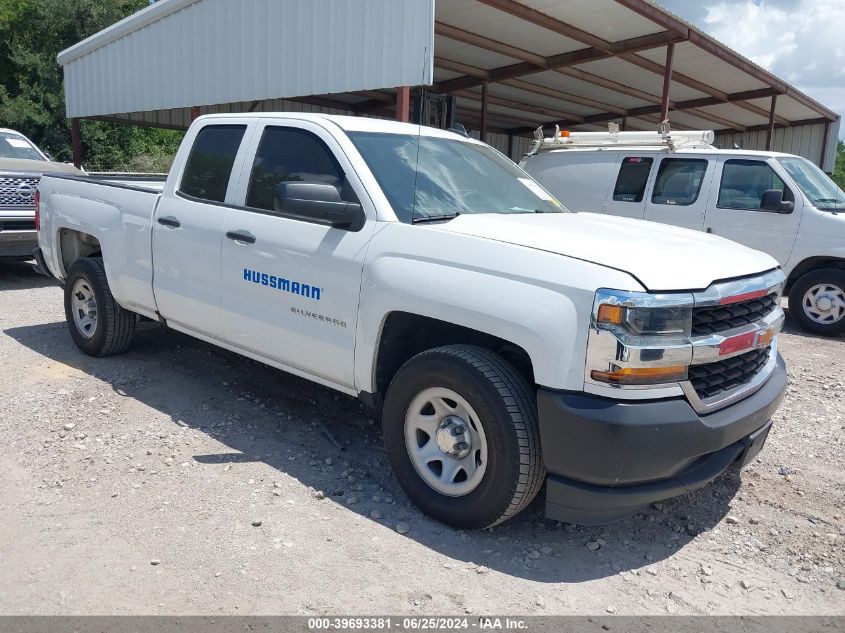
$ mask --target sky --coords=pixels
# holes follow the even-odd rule
[[[657,0],[660,4],[676,14],[841,115],[845,115],[845,0]],[[845,139],[845,122],[840,129],[840,137]]]

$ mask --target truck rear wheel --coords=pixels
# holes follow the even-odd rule
[[[426,351],[412,358],[397,372],[387,393],[383,417],[384,440],[393,471],[408,496],[426,514],[448,525],[462,529],[481,529],[493,526],[517,514],[531,502],[544,482],[545,474],[541,456],[535,393],[521,375],[501,357],[485,349],[468,345],[450,345]]]
[[[122,353],[128,349],[133,338],[137,321],[137,315],[121,307],[115,300],[110,290],[101,258],[82,258],[73,263],[69,271],[65,286],[65,306],[66,318],[72,339],[79,349],[88,355],[101,357]]]
[[[789,301],[790,316],[803,330],[826,336],[834,336],[845,333],[845,270],[829,268],[814,270],[797,279],[790,292]]]

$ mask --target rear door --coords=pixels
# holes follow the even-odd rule
[[[168,185],[158,204],[153,225],[153,259],[154,269],[153,288],[159,313],[173,326],[213,337],[221,336],[220,299],[221,247],[226,212],[225,203],[233,198],[238,179],[232,177],[239,156],[245,148],[249,120],[227,120],[225,124],[212,122],[195,130],[193,139],[186,137],[190,152],[175,186]]]
[[[289,119],[262,119],[255,133],[249,154],[252,158],[245,163],[235,203],[226,216],[222,249],[222,310],[227,342],[289,366],[346,386],[353,386],[354,345],[363,262],[375,224],[375,209],[336,139],[316,123]],[[321,182],[339,187],[343,200],[362,203],[369,219],[361,230],[352,231],[285,216],[275,210],[273,191],[281,181]]]
[[[797,195],[787,186],[779,173],[780,166],[762,158],[741,158],[726,156],[720,159],[714,187],[715,191],[706,214],[705,226],[707,231],[730,239],[773,256],[783,266],[788,261],[794,245],[803,209],[803,196]],[[783,199],[794,203],[794,209],[788,213],[779,213],[763,210],[761,206],[763,192],[773,189],[783,191]]]
[[[653,167],[657,157],[657,153],[620,152],[612,186],[608,192],[604,207],[605,213],[618,216],[640,219],[644,218],[645,208],[645,194],[652,177]]]
[[[651,221],[699,230],[703,230],[710,182],[715,171],[715,160],[696,156],[663,156],[656,167],[656,175],[647,197],[644,219]]]

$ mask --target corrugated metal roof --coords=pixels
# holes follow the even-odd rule
[[[240,3],[227,0],[163,0],[59,54],[58,60],[64,67],[68,117],[87,117],[254,100],[355,91],[432,82],[434,0],[285,0],[248,0]]]
[[[558,124],[576,129],[596,129],[618,120],[633,129],[654,129],[658,121],[668,47],[673,47],[670,120],[676,128],[703,128],[753,134],[768,127],[772,95],[777,95],[775,127],[820,125],[829,131],[838,125],[838,115],[649,0],[436,0],[407,0],[163,0],[58,55],[65,68],[68,116],[106,117],[172,126],[187,126],[190,106],[202,106],[202,112],[264,108],[282,97],[296,99],[300,107],[321,108],[368,116],[392,116],[395,100],[392,88],[402,85],[431,85],[433,90],[457,95],[459,118],[471,128],[481,120],[481,83],[489,83],[489,131],[524,136],[533,127]],[[793,143],[786,134],[776,134],[774,139],[821,155],[821,144]]]

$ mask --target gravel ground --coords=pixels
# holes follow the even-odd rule
[[[695,494],[663,503],[621,523],[601,528],[584,528],[543,520],[541,498],[512,522],[481,533],[460,533],[429,520],[410,505],[390,474],[378,426],[355,400],[149,323],[140,328],[133,350],[120,357],[94,360],[76,351],[65,328],[61,289],[31,272],[26,264],[0,264],[0,355],[0,438],[0,614],[491,614],[845,614],[845,452],[842,445],[845,426],[845,339],[825,340],[789,331],[781,339],[792,383],[760,459],[741,473],[731,473]]]

